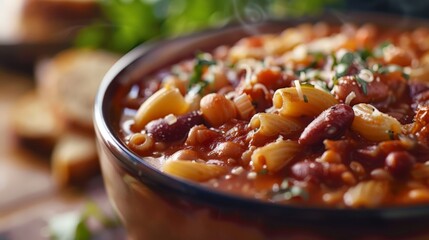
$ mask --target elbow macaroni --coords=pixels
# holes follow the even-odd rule
[[[226,168],[218,165],[208,164],[204,162],[200,162],[181,160],[167,160],[162,166],[161,170],[166,173],[170,174],[174,176],[184,178],[190,180],[202,182],[214,178],[223,174],[226,172]]]
[[[239,116],[240,116],[241,119],[246,120],[250,119],[251,115],[252,117],[255,112],[255,109],[253,105],[252,106],[251,98],[246,94],[242,94],[238,96],[233,100]]]
[[[149,136],[147,134],[141,133],[136,133],[131,136],[129,141],[128,144],[131,149],[137,152],[142,153],[149,151],[153,148],[154,144],[154,140]]]
[[[179,115],[188,111],[189,105],[181,94],[177,88],[162,88],[155,93],[146,100],[140,107],[137,112],[135,116],[135,127],[138,129],[143,129],[146,124],[153,120],[167,116],[168,114],[172,114]]]
[[[319,115],[321,112],[338,103],[338,101],[330,94],[322,90],[312,87],[300,86],[301,92],[296,87],[282,88],[275,91],[273,98],[273,103],[275,108],[279,109],[279,114],[283,116],[290,117],[310,116],[313,117]],[[299,96],[302,94],[302,97]]]
[[[344,201],[347,206],[356,207],[354,208],[363,207],[376,207],[381,204],[388,193],[389,189],[389,185],[387,181],[383,181],[369,180],[371,181],[361,182],[352,187],[344,194]]]
[[[251,156],[251,161],[254,171],[261,171],[266,165],[266,169],[270,172],[276,172],[280,170],[290,162],[301,149],[301,147],[296,141],[286,140],[278,140],[278,141],[270,143],[262,147],[255,150]]]
[[[257,132],[265,136],[275,136],[281,134],[287,135],[295,132],[302,129],[302,124],[297,120],[293,118],[289,117],[283,117],[277,114],[265,113],[259,113],[254,115],[250,121],[250,127],[253,129],[258,129]]]
[[[372,141],[382,141],[389,140],[396,135],[401,132],[401,125],[398,120],[386,114],[379,111],[373,106],[369,104],[361,103],[353,106],[353,108],[355,115],[351,128],[365,138]]]

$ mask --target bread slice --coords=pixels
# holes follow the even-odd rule
[[[36,69],[36,74],[37,86],[39,93],[51,103],[55,111],[65,119],[70,124],[86,129],[93,129],[92,124],[92,119],[94,100],[100,83],[109,68],[118,60],[119,56],[109,52],[99,50],[79,49],[70,49],[60,53],[51,59],[40,62]]]
[[[57,143],[53,151],[51,161],[51,169],[53,177],[60,186],[65,186],[76,183],[81,183],[99,172],[99,165],[95,140],[93,136],[75,132],[71,132],[63,135]]]
[[[13,108],[12,112],[11,121],[12,127],[15,133],[24,144],[37,151],[44,153],[50,150],[53,146],[62,132],[63,132],[64,126],[63,122],[57,117],[48,103],[43,100],[33,91],[32,91],[19,98]]]
[[[21,14],[19,34],[23,41],[32,42],[47,42],[70,41],[77,32],[81,28],[100,16],[100,6],[97,0],[23,0],[23,4]]]

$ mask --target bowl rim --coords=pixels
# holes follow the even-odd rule
[[[288,213],[285,217],[293,219],[297,217],[302,220],[324,220],[328,219],[341,221],[345,219],[349,221],[374,220],[398,220],[424,218],[429,218],[429,205],[416,205],[359,209],[326,207],[304,206],[273,203],[223,192],[208,187],[201,184],[167,175],[144,161],[125,146],[111,127],[107,125],[108,105],[109,99],[106,94],[111,89],[119,75],[137,65],[141,59],[153,52],[160,51],[165,46],[180,41],[186,41],[210,34],[215,34],[244,27],[237,23],[218,28],[205,30],[181,37],[142,44],[123,56],[106,74],[99,88],[94,105],[94,126],[99,144],[104,144],[121,164],[121,166],[134,173],[138,179],[140,174],[136,172],[135,166],[139,163],[147,177],[152,178],[161,186],[177,194],[191,198],[198,202],[230,209],[242,209],[276,216]],[[370,22],[378,24],[377,20],[381,18],[382,22],[392,25],[392,21],[398,21],[397,16],[384,14],[355,12],[347,13],[342,12],[350,17],[364,16],[360,23]],[[321,15],[309,18],[278,20],[269,20],[259,24],[282,24],[286,26],[300,23],[324,20],[325,12]],[[407,26],[410,21],[417,24],[412,28],[420,27],[420,22],[429,27],[429,20],[411,19],[407,17]]]

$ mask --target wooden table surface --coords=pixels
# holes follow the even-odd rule
[[[33,88],[33,82],[31,77],[9,72],[0,68],[0,236],[0,240],[30,239],[34,240],[49,239],[48,222],[53,217],[72,212],[80,212],[88,201],[95,201],[103,210],[112,213],[100,175],[79,188],[72,188],[60,189],[51,178],[49,161],[48,157],[38,156],[31,152],[20,147],[11,128],[10,114],[15,102],[20,96]],[[114,239],[123,238],[123,233],[106,237],[102,239]]]

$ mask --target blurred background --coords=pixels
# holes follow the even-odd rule
[[[116,60],[139,44],[187,34],[203,29],[220,27],[230,23],[247,25],[273,19],[315,17],[325,11],[340,18],[346,10],[394,14],[404,19],[410,17],[429,18],[429,1],[377,0],[373,1],[331,0],[90,0],[0,0],[0,115],[0,236],[0,240],[27,239],[124,239],[125,235],[108,202],[99,170],[92,125],[92,106],[98,86],[103,76]]]

